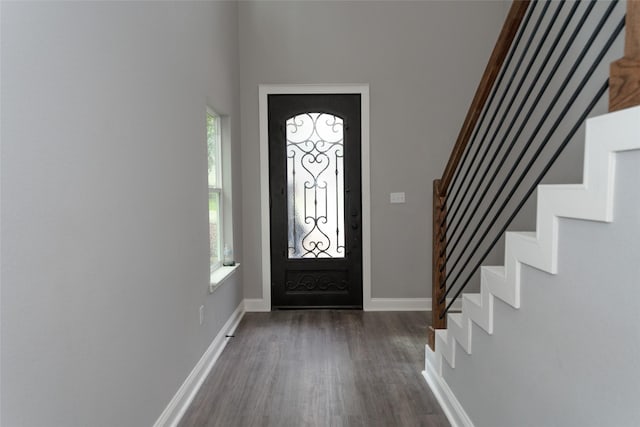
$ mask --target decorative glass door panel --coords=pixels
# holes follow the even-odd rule
[[[270,219],[271,291],[273,308],[329,307],[362,308],[362,229],[361,225],[360,110],[360,94],[325,94],[297,95],[268,95]]]
[[[298,115],[286,120],[287,186],[288,230],[288,257],[292,259],[299,258],[345,258],[344,227],[344,124],[340,117],[323,113],[313,112]]]

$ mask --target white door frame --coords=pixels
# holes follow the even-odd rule
[[[262,263],[262,300],[252,308],[256,311],[271,311],[271,269],[270,244],[269,180],[268,141],[268,94],[301,94],[352,93],[361,95],[361,163],[362,197],[362,266],[363,310],[369,309],[371,305],[371,214],[370,181],[369,84],[350,84],[348,85],[259,85],[259,115],[260,137],[260,168],[261,190],[261,241]]]

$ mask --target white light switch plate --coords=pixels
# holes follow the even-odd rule
[[[394,193],[390,193],[390,203],[395,204],[405,203],[405,193],[403,192],[396,192]]]

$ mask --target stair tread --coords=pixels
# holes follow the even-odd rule
[[[516,235],[526,239],[535,240],[537,240],[537,232],[535,231],[515,231],[513,232],[508,232],[508,234]]]
[[[505,267],[503,266],[482,266],[482,269],[489,271],[495,274],[497,274],[504,275],[505,271]]]
[[[447,341],[448,333],[447,329],[436,329],[435,333],[437,338],[439,337],[440,338],[444,341],[446,342]]]
[[[463,294],[463,299],[465,299],[478,306],[481,306],[481,294],[477,293],[470,294],[469,292],[468,294]]]
[[[462,327],[462,321],[463,317],[462,313],[448,313],[448,320],[451,321],[455,322],[458,327]]]

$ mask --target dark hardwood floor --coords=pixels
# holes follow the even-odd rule
[[[424,346],[427,339],[428,315],[424,312],[370,312],[339,310],[311,310],[307,311],[277,311],[269,313],[247,313],[183,418],[180,426],[379,426],[450,426],[421,374],[424,367]]]

